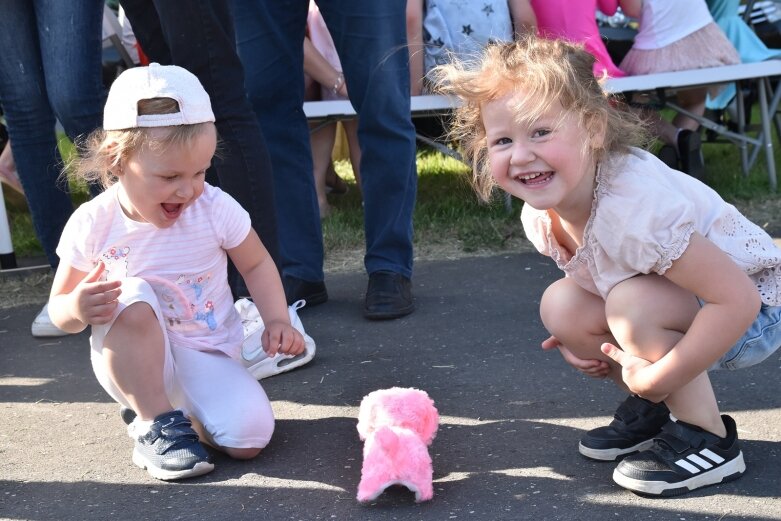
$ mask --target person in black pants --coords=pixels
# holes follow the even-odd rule
[[[233,20],[227,0],[181,0],[174,2],[163,0],[122,0],[121,4],[143,51],[152,62],[183,67],[196,75],[210,96],[220,142],[219,150],[206,179],[234,197],[250,215],[252,224],[275,262],[279,266],[278,240],[271,165],[265,141],[244,88],[244,70],[237,54]],[[234,297],[247,296],[249,292],[231,264],[229,278]]]
[[[318,0],[317,4],[334,42],[348,87],[350,101],[359,115],[358,136],[361,146],[360,176],[364,207],[365,252],[364,263],[368,278],[363,314],[367,319],[378,320],[399,318],[415,311],[411,280],[413,269],[413,216],[417,185],[415,129],[411,122],[409,56],[406,43],[405,1]],[[303,46],[310,0],[230,0],[234,11],[238,51],[245,69],[248,95],[268,143],[272,161],[276,196],[283,280],[288,303],[304,298],[311,306],[328,300],[323,267],[324,253],[321,224],[315,187],[307,121],[302,109],[304,97]]]

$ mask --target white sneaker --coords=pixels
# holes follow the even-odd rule
[[[60,329],[52,323],[48,313],[48,302],[38,314],[35,318],[31,327],[31,332],[33,337],[59,337],[69,335],[69,333]]]
[[[305,351],[298,355],[292,355],[278,354],[269,358],[261,347],[261,338],[265,328],[264,324],[254,303],[246,299],[240,299],[235,302],[235,308],[239,312],[244,330],[244,341],[242,347],[242,361],[250,373],[258,380],[297,368],[311,361],[315,354],[316,348],[315,342],[305,331],[302,323],[296,311],[305,305],[305,301],[300,300],[289,306],[289,313],[291,324],[303,335],[305,342]]]

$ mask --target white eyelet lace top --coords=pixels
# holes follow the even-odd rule
[[[763,303],[770,305],[781,305],[781,251],[765,231],[742,215],[733,205],[727,203],[712,189],[687,175],[671,169],[651,154],[643,150],[634,148],[629,153],[613,155],[598,167],[591,214],[584,232],[583,245],[572,255],[555,240],[548,212],[524,205],[521,218],[527,237],[541,253],[550,256],[563,271],[583,288],[604,298],[616,284],[638,274],[656,273],[662,275],[687,248],[692,233],[696,231],[720,247],[755,282]]]

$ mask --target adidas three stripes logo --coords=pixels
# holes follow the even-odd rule
[[[696,474],[702,471],[711,469],[714,465],[718,465],[725,461],[723,458],[706,448],[702,450],[697,454],[692,454],[675,462],[677,465],[692,474]]]

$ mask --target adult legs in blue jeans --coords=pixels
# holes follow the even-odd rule
[[[278,241],[271,166],[265,142],[244,89],[244,72],[236,51],[233,21],[227,0],[122,0],[122,4],[143,50],[152,61],[182,66],[197,76],[210,96],[220,140],[220,149],[213,163],[210,174],[216,175],[220,188],[237,200],[250,214],[252,224],[274,260],[279,265]],[[248,295],[234,268],[231,274],[231,287],[236,295]]]
[[[345,0],[319,0],[318,5],[333,37],[343,66],[351,101],[360,115],[358,134],[362,152],[361,171],[366,239],[365,267],[370,276],[366,314],[370,318],[393,318],[413,311],[409,283],[412,272],[412,216],[416,193],[415,138],[410,116],[408,57],[406,48],[405,3],[397,0],[382,2],[352,2]],[[245,67],[248,93],[269,145],[274,173],[282,266],[285,282],[295,279],[317,283],[323,281],[323,247],[306,120],[302,110],[303,96],[303,43],[308,1],[279,2],[274,0],[233,0],[239,52]],[[371,282],[381,275],[387,281],[380,289],[396,301],[390,310],[371,317],[369,295],[373,294]],[[406,296],[404,305],[394,298],[400,293]]]
[[[67,183],[57,180],[63,165],[56,143],[55,120],[59,120],[69,138],[73,140],[92,131],[101,125],[105,92],[101,80],[101,24],[103,9],[103,0],[7,0],[2,3],[0,22],[0,100],[3,107],[19,176],[24,188],[36,234],[52,267],[57,267],[58,258],[55,252],[63,228],[73,210]]]

